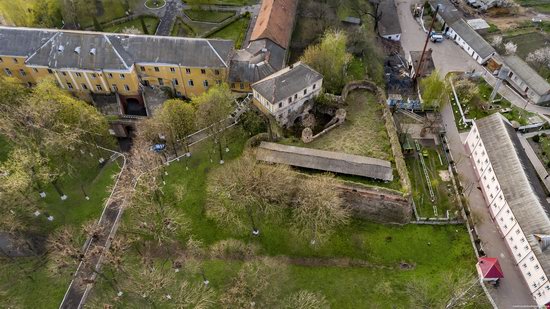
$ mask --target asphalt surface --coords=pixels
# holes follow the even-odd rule
[[[156,31],[155,35],[165,36],[169,36],[171,32],[172,26],[173,26],[178,15],[181,11],[182,7],[180,0],[165,0],[167,1],[166,5],[164,9],[164,16],[160,17],[160,21]]]
[[[497,229],[496,224],[492,221],[481,191],[475,189],[478,185],[474,170],[462,144],[461,135],[456,127],[452,110],[450,104],[446,104],[442,111],[442,120],[445,126],[450,149],[457,164],[457,169],[463,176],[465,188],[469,186],[475,188],[469,192],[468,198],[471,210],[479,217],[480,221],[475,227],[482,241],[483,248],[487,255],[493,257],[498,257],[504,273],[504,277],[501,281],[499,288],[489,288],[489,291],[499,308],[511,308],[515,306],[532,306],[536,304],[531,296],[527,285],[516,266],[514,259]],[[428,47],[433,49],[432,53],[435,66],[443,77],[449,72],[462,72],[473,71],[485,73],[486,78],[490,84],[494,84],[496,80],[491,83],[489,74],[463,50],[451,40],[446,40],[441,43],[428,42]],[[402,28],[401,43],[406,55],[410,51],[422,51],[426,36],[419,24],[414,18],[411,12],[412,5],[418,1],[412,0],[396,0],[399,20]],[[525,106],[525,101],[520,98],[509,93],[505,93],[505,97],[517,105]],[[501,87],[501,94],[510,90],[505,87]]]

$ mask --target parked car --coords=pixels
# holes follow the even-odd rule
[[[166,145],[164,144],[154,144],[156,145],[151,146],[151,151],[157,152],[158,153],[162,151],[166,148]]]
[[[435,43],[442,42],[444,39],[443,35],[439,34],[432,34],[430,40],[431,38],[431,41]]]

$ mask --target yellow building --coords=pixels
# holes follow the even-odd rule
[[[146,116],[142,93],[143,87],[169,87],[176,96],[189,97],[203,93],[211,86],[226,80],[230,58],[233,52],[233,42],[228,40],[209,40],[205,39],[101,33],[95,32],[4,27],[0,27],[0,69],[5,75],[14,77],[31,86],[45,76],[53,76],[61,88],[71,91],[78,95],[115,95],[121,115],[129,114]]]

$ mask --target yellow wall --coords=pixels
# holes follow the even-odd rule
[[[181,67],[177,65],[159,64],[137,64],[129,72],[119,71],[111,71],[61,70],[53,69],[49,70],[45,67],[26,67],[25,57],[9,57],[3,56],[0,65],[1,74],[6,75],[5,69],[9,69],[11,76],[15,77],[26,83],[34,84],[42,78],[52,76],[60,83],[63,89],[75,92],[112,93],[116,90],[123,95],[137,95],[139,91],[139,83],[147,81],[152,86],[160,86],[159,78],[165,86],[173,89],[179,95],[190,97],[201,94],[218,82],[226,81],[227,68],[209,68]],[[239,89],[239,83],[235,91],[250,92],[250,86],[247,82],[244,90]],[[20,74],[20,69],[24,71],[24,76]],[[208,81],[208,87],[203,83]],[[13,59],[17,59],[16,63]],[[177,84],[173,81],[177,80]]]
[[[231,90],[235,92],[252,92],[251,85],[250,83],[246,82],[241,83],[237,82],[232,82],[230,85]]]

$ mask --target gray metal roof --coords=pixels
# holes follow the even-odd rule
[[[517,221],[527,238],[535,255],[536,255],[546,272],[550,272],[550,249],[543,252],[533,234],[550,234],[550,206],[546,200],[546,196],[535,171],[526,154],[513,127],[502,115],[496,113],[490,116],[475,121],[479,133],[504,196]]]
[[[536,93],[541,96],[549,92],[550,90],[550,84],[533,69],[524,61],[520,58],[514,55],[511,55],[503,57],[505,65],[509,67],[511,71],[518,75],[527,85],[528,87]]]
[[[47,43],[42,46],[25,61],[30,65],[36,65],[59,69],[69,68],[89,70],[109,69],[114,70],[127,70],[131,65],[131,63],[125,63],[122,58],[118,55],[115,49],[104,34],[93,33],[89,32],[57,32]]]
[[[137,35],[112,34],[95,32],[77,31],[51,30],[24,28],[0,27],[0,39],[7,39],[8,44],[0,44],[0,54],[30,56],[26,63],[57,68],[73,68],[93,70],[105,69],[120,70],[126,70],[134,63],[150,63],[169,64],[193,67],[228,67],[233,50],[233,42],[229,40],[223,40]],[[95,55],[89,53],[94,48]]]
[[[315,149],[291,146],[274,143],[262,142],[258,148],[256,154],[256,159],[267,162],[282,164],[344,174],[355,175],[388,181],[393,181],[393,170],[389,161],[373,158]]]
[[[296,93],[322,79],[322,75],[303,63],[299,62],[295,64],[275,73],[252,85],[252,88],[255,90],[265,98],[272,104],[274,104]]]
[[[452,25],[455,22],[463,18],[463,16],[450,0],[429,0],[429,2],[434,9],[439,5],[440,8],[437,15],[441,16],[448,25]]]
[[[239,50],[235,52],[231,60],[229,79],[230,82],[246,82],[253,83],[259,81],[283,68],[285,63],[286,51],[278,45],[267,39],[263,39],[251,42],[247,48],[243,50]]]
[[[55,34],[55,31],[44,29],[39,30],[23,28],[10,28],[0,27],[0,50],[0,55],[11,56],[28,56],[31,54]]]
[[[379,26],[380,34],[384,36],[387,35],[393,35],[401,33],[401,29],[397,12],[397,8],[395,4],[394,0],[384,0],[380,2],[379,10],[382,14]]]
[[[451,27],[480,57],[485,58],[489,57],[491,54],[496,53],[495,49],[480,35],[471,27],[469,26],[467,22],[461,19],[452,24]]]

